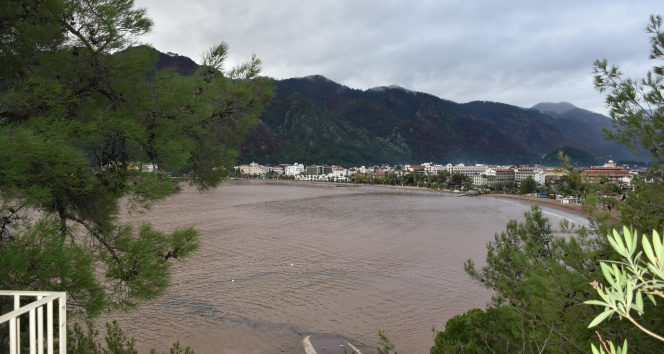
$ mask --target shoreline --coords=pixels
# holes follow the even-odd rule
[[[578,204],[564,204],[557,200],[545,198],[533,197],[520,195],[500,194],[484,194],[477,197],[489,197],[507,199],[513,200],[531,205],[536,205],[565,212],[588,219],[592,216],[584,211],[582,206]]]
[[[508,199],[524,203],[530,205],[537,205],[544,207],[561,211],[588,219],[591,217],[588,213],[584,211],[582,206],[578,204],[564,204],[558,200],[545,198],[534,197],[512,194],[477,194],[479,195],[467,196],[464,197],[484,197]],[[300,183],[322,185],[332,185],[340,187],[360,187],[367,186],[388,188],[410,190],[424,191],[438,193],[443,193],[453,195],[459,195],[464,193],[455,192],[448,190],[439,190],[413,186],[397,186],[377,184],[370,185],[368,184],[354,184],[338,182],[308,181],[282,180],[254,179],[236,179],[235,181],[259,181],[263,183]]]

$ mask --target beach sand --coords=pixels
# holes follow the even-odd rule
[[[590,218],[590,215],[584,211],[582,206],[579,204],[564,204],[559,200],[544,198],[525,196],[521,195],[501,194],[484,194],[477,197],[489,197],[510,199],[533,205],[540,205],[540,206],[558,210],[586,218]]]
[[[511,194],[482,194],[480,195],[466,197],[477,197],[484,198],[488,197],[495,198],[502,198],[509,199],[532,205],[538,205],[545,207],[562,211],[589,219],[589,214],[585,212],[580,204],[563,204],[560,200]],[[300,181],[278,180],[273,181],[269,180],[265,180],[267,183],[272,182],[281,183],[285,182],[290,183],[304,183],[336,185],[340,187],[360,187],[365,185],[330,182],[306,181]],[[379,187],[403,189],[437,192],[446,193],[458,195],[463,193],[454,192],[447,190],[438,190],[412,186],[396,186],[375,184],[370,186]]]

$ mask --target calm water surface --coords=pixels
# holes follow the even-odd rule
[[[472,258],[481,265],[486,254],[485,244],[512,218],[521,218],[528,206],[492,198],[469,198],[434,192],[374,187],[359,187],[261,181],[229,181],[216,190],[202,194],[190,189],[156,206],[146,214],[133,216],[133,221],[148,220],[161,230],[169,231],[183,225],[195,225],[201,233],[201,248],[191,259],[174,265],[174,284],[164,298],[128,315],[116,316],[128,335],[136,337],[142,351],[154,347],[163,352],[176,339],[200,353],[301,353],[300,339],[311,333],[334,333],[347,337],[367,353],[375,352],[379,328],[385,331],[400,353],[427,353],[433,342],[431,327],[443,329],[446,320],[473,307],[483,307],[492,294],[468,278],[463,269],[463,261]],[[559,222],[555,215],[549,215],[554,226]]]

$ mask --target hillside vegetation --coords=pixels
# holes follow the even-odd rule
[[[426,161],[445,163],[541,163],[546,154],[564,147],[571,147],[582,151],[591,158],[582,161],[635,160],[629,148],[603,140],[602,128],[611,128],[610,118],[577,108],[570,104],[561,104],[564,109],[540,110],[541,106],[527,109],[500,103],[479,101],[461,104],[439,98],[428,94],[410,91],[399,87],[381,87],[363,91],[345,87],[321,76],[276,80],[277,96],[261,116],[259,126],[243,146],[241,160],[247,163],[253,161],[268,164],[301,162],[306,164],[317,163],[348,165],[356,165],[386,163],[414,163]]]
[[[396,86],[359,90],[346,87],[319,75],[275,81],[277,95],[260,117],[260,121],[241,149],[240,163],[248,163],[254,161],[264,164],[292,163],[354,165],[420,163],[426,161],[442,163],[553,163],[545,156],[566,147],[574,149],[585,157],[578,161],[579,166],[587,166],[594,161],[598,163],[625,160],[648,161],[648,153],[644,151],[636,157],[628,147],[604,139],[603,129],[612,129],[612,122],[608,117],[576,107],[569,103],[540,103],[529,109],[496,102],[478,101],[460,104],[424,93],[412,91]],[[172,67],[184,74],[195,71],[195,63],[186,57],[160,53],[158,68]]]

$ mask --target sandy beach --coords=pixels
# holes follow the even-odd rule
[[[511,194],[480,194],[482,195],[470,196],[467,197],[494,198],[500,198],[509,199],[533,205],[540,205],[540,206],[558,210],[586,218],[590,218],[590,215],[584,211],[582,206],[579,204],[563,204],[560,200]],[[446,190],[435,190],[418,187],[408,186],[387,186],[385,187],[398,188],[404,188],[418,190],[430,190],[435,192],[439,192],[455,194],[460,194]]]
[[[533,205],[538,205],[545,207],[562,211],[587,218],[590,218],[589,214],[584,211],[581,205],[577,204],[564,204],[558,200],[545,198],[533,197],[525,196],[521,195],[499,194],[484,194],[477,197],[485,197],[502,198],[515,200]]]
[[[500,198],[509,199],[533,205],[537,205],[566,212],[586,218],[590,218],[590,215],[584,211],[582,206],[579,204],[563,204],[560,200],[511,194],[482,194],[471,197],[490,198]],[[397,186],[376,184],[371,186],[378,187],[393,188],[446,193],[458,195],[458,193],[447,190],[437,190],[411,186]],[[365,185],[343,183],[308,181],[299,181],[275,180],[273,182],[302,183],[327,184],[332,184],[341,187],[361,187]],[[268,183],[273,181],[268,180],[264,180]]]

